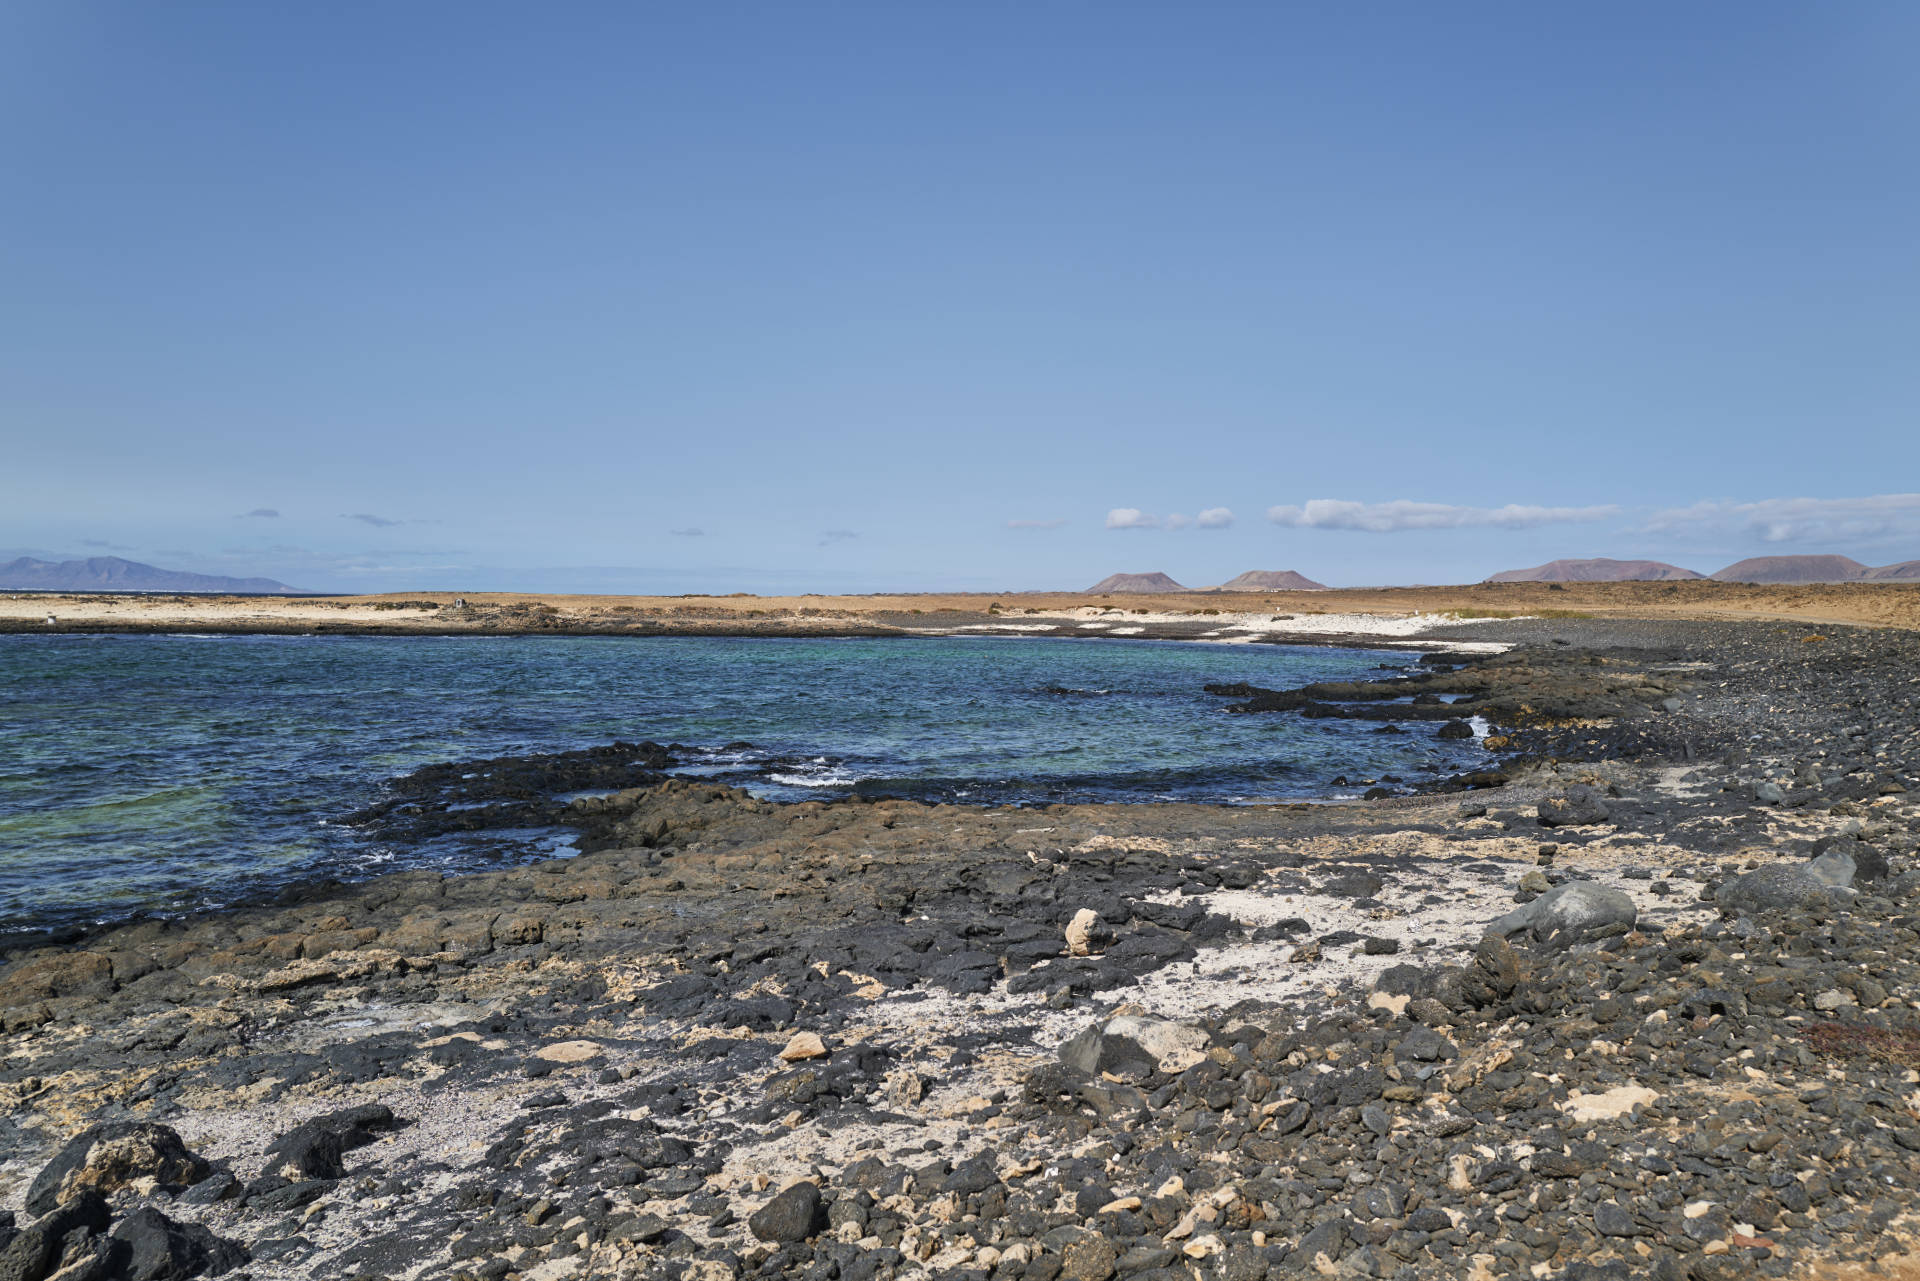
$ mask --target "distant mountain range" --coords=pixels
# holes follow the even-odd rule
[[[1290,570],[1286,571],[1248,571],[1217,588],[1197,589],[1209,591],[1285,591],[1328,590],[1325,585]],[[1087,594],[1123,594],[1183,593],[1193,591],[1163,573],[1117,573],[1086,589]]]
[[[1716,581],[1768,584],[1786,584],[1859,581],[1872,572],[1868,567],[1848,557],[1836,555],[1796,555],[1745,559],[1710,575]]]
[[[1221,586],[1221,590],[1234,591],[1280,591],[1327,590],[1326,585],[1310,579],[1293,570],[1283,571],[1246,571]]]
[[[1920,559],[1874,568],[1840,555],[1795,555],[1745,559],[1709,575],[1661,561],[1599,558],[1557,560],[1531,568],[1503,571],[1483,580],[1489,583],[1543,583],[1667,582],[1710,580],[1774,585],[1861,582],[1920,582]],[[1295,591],[1328,590],[1325,585],[1292,570],[1282,571],[1247,571],[1216,588],[1198,590],[1235,591]],[[1161,594],[1193,591],[1165,574],[1157,573],[1116,573],[1087,589],[1087,594]]]
[[[1645,560],[1620,561],[1602,558],[1582,560],[1559,560],[1529,569],[1503,571],[1484,580],[1490,583],[1544,582],[1577,583],[1590,582],[1711,580],[1775,585],[1855,582],[1860,581],[1920,581],[1920,561],[1907,561],[1874,569],[1841,555],[1794,555],[1748,558],[1708,575],[1661,562]]]
[[[1534,568],[1503,571],[1484,580],[1491,583],[1512,582],[1577,582],[1664,581],[1698,580],[1704,576],[1697,572],[1661,562],[1648,560],[1619,560],[1597,558],[1583,560],[1561,559]]]
[[[1146,573],[1115,573],[1086,589],[1088,594],[1141,594],[1185,592],[1189,590],[1162,572]]]
[[[299,591],[275,580],[257,577],[241,578],[167,570],[117,557],[102,557],[56,562],[21,557],[0,566],[0,590],[21,590],[78,592],[183,592],[245,594],[285,594]]]

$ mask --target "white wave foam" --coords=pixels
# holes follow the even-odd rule
[[[1035,624],[1005,623],[979,624],[965,625],[954,628],[954,632],[979,632],[1018,633],[1049,632],[1058,630],[1058,625],[1049,623]]]
[[[829,770],[818,774],[774,773],[768,775],[768,781],[788,786],[816,788],[849,786],[859,781],[863,776],[849,771],[839,770]]]

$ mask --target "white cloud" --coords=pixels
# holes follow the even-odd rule
[[[1863,543],[1920,536],[1920,494],[1893,494],[1835,499],[1793,498],[1747,502],[1707,501],[1654,513],[1643,525],[1642,532],[1656,534],[1704,534],[1722,537],[1745,537],[1768,543],[1837,542]]]
[[[1014,529],[1048,530],[1062,528],[1067,522],[1063,519],[1011,519],[1006,522],[1006,528]]]
[[[1344,500],[1314,499],[1301,506],[1276,506],[1268,509],[1267,518],[1275,524],[1292,527],[1377,532],[1485,527],[1516,529],[1556,523],[1600,520],[1619,513],[1618,506],[1552,507],[1512,504],[1497,508],[1483,508],[1402,500],[1372,504]]]
[[[677,537],[703,537],[705,533],[704,529],[697,527],[686,527],[669,530],[671,535]]]
[[[1158,518],[1135,508],[1115,508],[1108,512],[1105,523],[1107,529],[1145,529],[1158,528],[1161,523]]]
[[[1206,529],[1227,528],[1234,523],[1234,513],[1224,506],[1202,510],[1197,517],[1179,513],[1172,513],[1163,518],[1132,508],[1117,508],[1110,510],[1106,518],[1106,528],[1111,529],[1162,529],[1173,532],[1195,527]]]

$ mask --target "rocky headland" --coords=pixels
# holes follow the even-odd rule
[[[1382,777],[1378,799],[1349,805],[954,807],[888,800],[780,805],[670,775],[672,746],[630,742],[555,756],[455,763],[410,775],[352,820],[400,843],[460,828],[572,827],[580,856],[466,878],[414,872],[353,885],[316,885],[217,914],[11,941],[0,967],[0,1278],[382,1278],[797,1277],[1108,1278],[1790,1276],[1905,1260],[1920,1179],[1920,808],[1920,636],[1892,629],[1553,619],[1455,629],[1501,653],[1443,653],[1378,683],[1217,690],[1223,715],[1350,716],[1429,734],[1478,716],[1493,727],[1486,769],[1416,789]]]

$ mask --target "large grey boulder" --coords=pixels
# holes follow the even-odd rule
[[[1488,928],[1488,932],[1503,938],[1528,931],[1537,942],[1555,941],[1568,944],[1607,926],[1622,925],[1630,927],[1637,921],[1637,909],[1630,896],[1619,890],[1589,881],[1574,881],[1557,886],[1496,921]]]
[[[1855,833],[1847,833],[1837,836],[1815,840],[1812,853],[1817,857],[1838,851],[1852,860],[1855,870],[1852,883],[1883,881],[1889,877],[1889,868],[1885,854],[1878,848],[1862,840]]]
[[[1843,851],[1830,850],[1809,863],[1782,863],[1765,866],[1720,885],[1715,894],[1715,902],[1724,909],[1746,912],[1838,907],[1850,903],[1856,895],[1850,884],[1854,874],[1853,860]]]
[[[1849,850],[1839,847],[1831,847],[1805,864],[1809,873],[1829,885],[1840,888],[1851,888],[1858,869],[1856,861]]]
[[[1204,1030],[1190,1025],[1146,1016],[1122,1015],[1088,1027],[1060,1047],[1059,1057],[1064,1066],[1086,1076],[1096,1077],[1105,1071],[1120,1076],[1144,1076],[1157,1069],[1170,1072],[1182,1071],[1203,1059],[1210,1039]]]
[[[1571,787],[1562,795],[1541,800],[1537,807],[1538,823],[1544,827],[1575,826],[1604,824],[1611,822],[1611,815],[1602,797],[1593,787],[1581,785]]]

